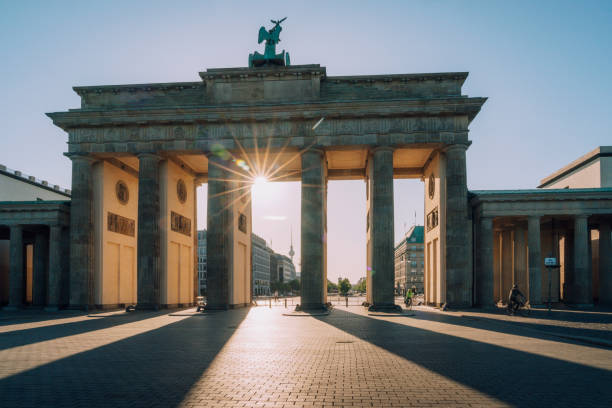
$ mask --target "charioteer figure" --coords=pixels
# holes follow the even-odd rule
[[[256,51],[252,54],[249,54],[249,67],[276,66],[289,66],[290,62],[289,53],[284,50],[279,54],[276,54],[276,46],[280,41],[279,35],[282,30],[281,23],[286,20],[286,17],[280,20],[270,20],[274,25],[273,29],[267,30],[264,26],[260,27],[258,41],[258,43],[262,43],[265,39],[265,50],[263,55]]]

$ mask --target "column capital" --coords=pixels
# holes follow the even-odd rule
[[[64,155],[74,162],[77,161],[85,161],[89,163],[89,164],[93,164],[99,161],[99,159],[87,153],[78,153],[66,152],[68,153],[64,153]]]
[[[533,221],[538,220],[538,222],[541,218],[541,216],[539,215],[528,215],[528,221]]]
[[[304,155],[308,153],[314,153],[318,154],[322,157],[324,157],[325,153],[325,150],[321,147],[312,147],[307,149],[306,149],[300,154],[303,155]]]
[[[446,153],[458,150],[461,150],[465,152],[468,149],[469,145],[470,144],[462,144],[458,143],[456,144],[448,145],[441,149],[443,151],[442,152]]]
[[[160,161],[164,159],[159,155],[153,152],[142,152],[135,155],[137,156],[139,160],[143,158],[147,158],[154,159],[158,161]]]
[[[587,214],[577,214],[573,216],[575,217],[573,218],[582,220],[585,219],[589,219],[587,218],[591,215]]]
[[[482,223],[493,224],[493,221],[494,217],[486,215],[484,216],[480,216],[479,218],[479,222]]]
[[[373,154],[380,151],[388,151],[392,152],[396,149],[394,147],[387,145],[380,145],[382,146],[377,146],[370,149],[370,152]]]

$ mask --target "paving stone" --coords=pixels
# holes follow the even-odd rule
[[[414,317],[371,317],[360,307],[338,307],[326,316],[306,317],[284,316],[285,308],[254,307],[200,316],[171,316],[166,312],[105,313],[101,315],[59,314],[36,319],[32,314],[0,314],[0,407],[157,407],[377,407],[590,406],[612,406],[612,349],[554,336],[557,330],[588,330],[591,336],[609,337],[612,312],[591,312],[581,319],[579,312],[512,319],[493,313],[462,311],[443,313],[427,308],[416,308]]]

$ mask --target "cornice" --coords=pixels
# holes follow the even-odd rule
[[[140,84],[118,85],[88,86],[76,86],[72,88],[80,97],[89,94],[94,94],[111,93],[115,94],[126,93],[160,91],[176,90],[181,91],[187,89],[194,89],[203,88],[206,86],[201,82],[180,82],[176,83],[162,83]]]
[[[352,118],[378,118],[408,116],[468,115],[472,119],[479,111],[488,98],[472,97],[449,97],[451,98],[418,99],[359,100],[353,101],[327,101],[303,103],[265,104],[254,105],[199,106],[175,108],[165,107],[107,110],[86,110],[76,109],[65,112],[46,113],[54,123],[65,130],[77,127],[95,127],[132,125],[214,123],[233,122],[256,122],[286,120],[303,120],[318,119],[322,117],[347,119]]]
[[[612,188],[601,188],[599,189],[561,189],[539,190],[480,190],[470,191],[470,203],[473,207],[481,204],[498,202],[516,202],[557,201],[575,201],[598,200],[612,200]]]

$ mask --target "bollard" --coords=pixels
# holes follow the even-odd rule
[[[285,298],[284,303],[285,308],[287,308],[287,298]]]
[[[269,301],[269,308],[273,307],[272,306],[272,300],[270,296]]]
[[[346,296],[345,299],[345,306],[348,307],[348,296]]]

